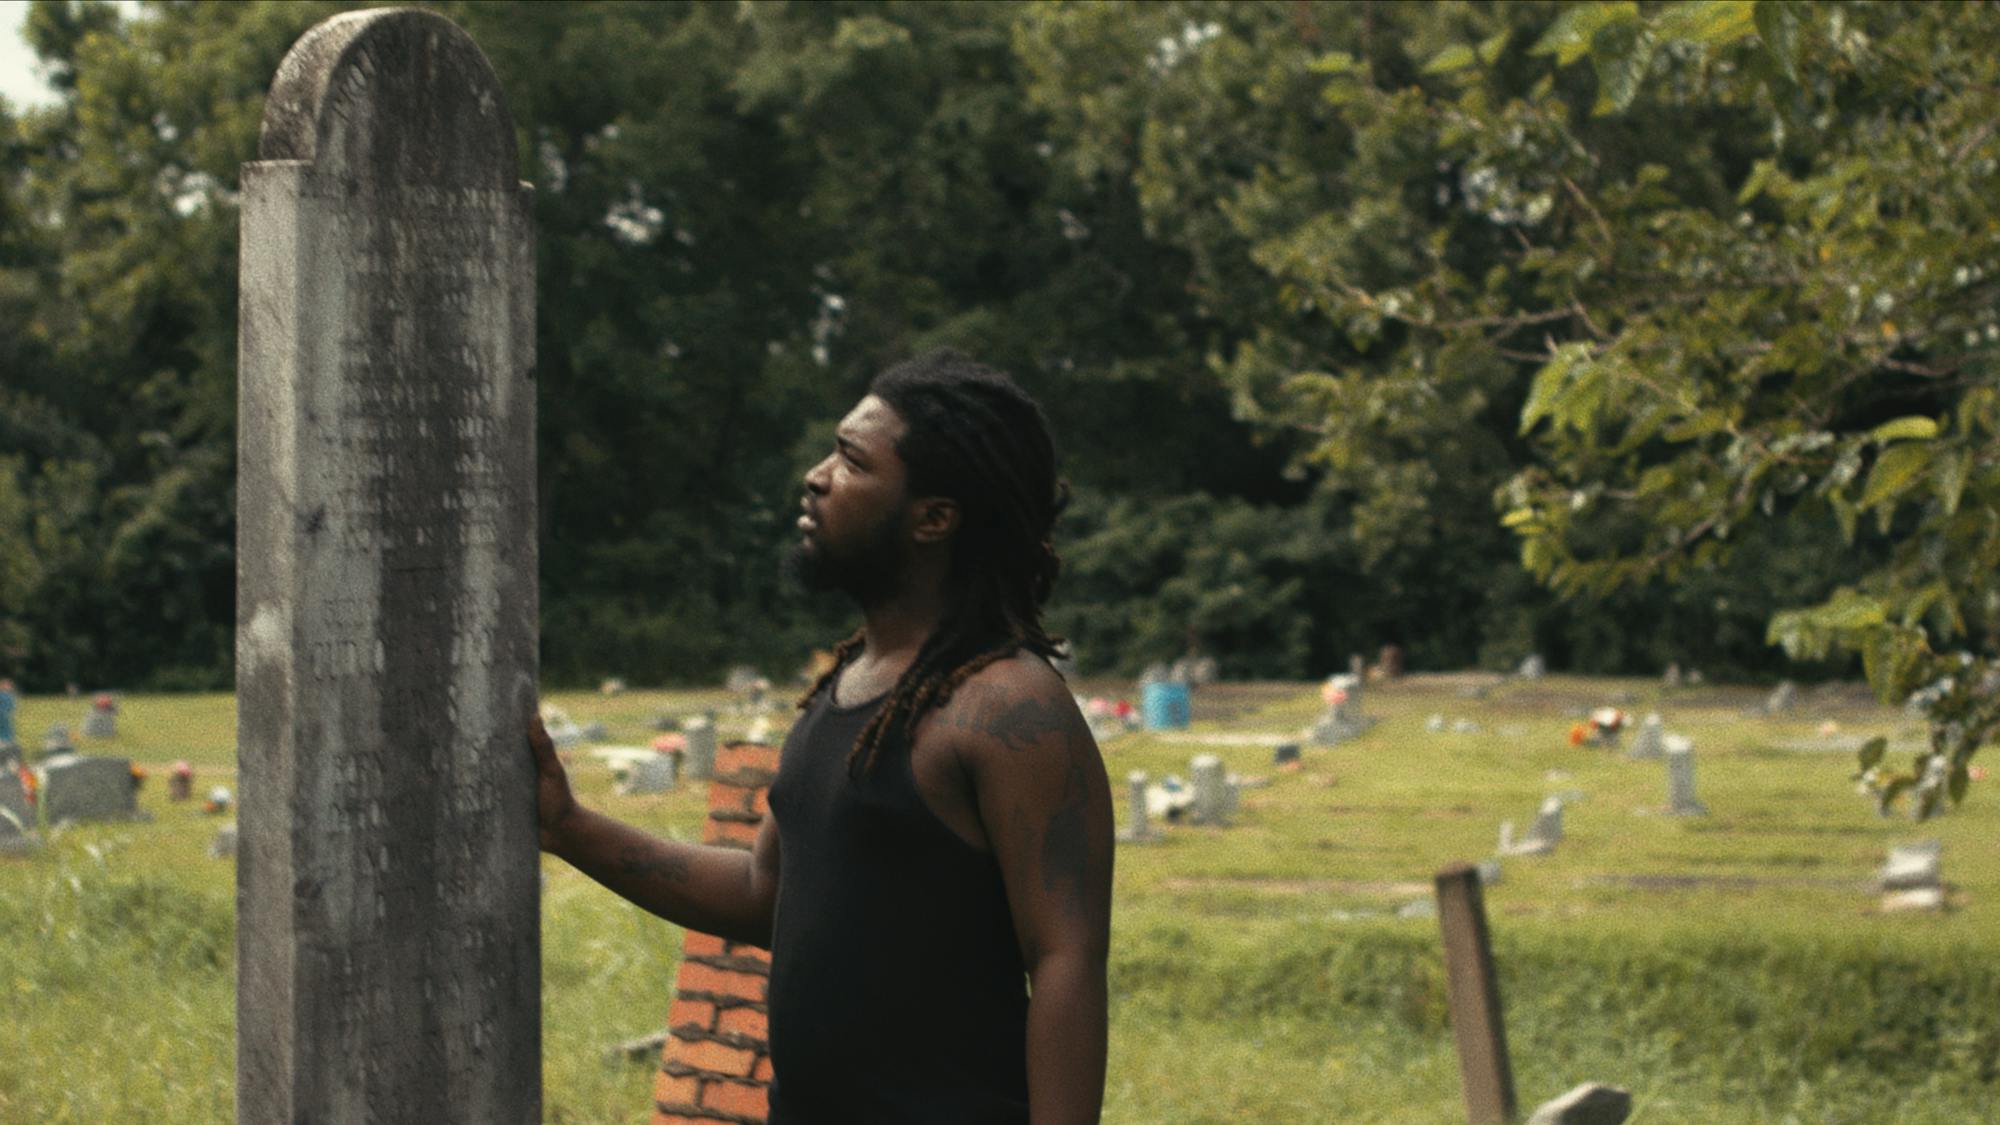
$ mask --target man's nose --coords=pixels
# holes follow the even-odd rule
[[[808,489],[815,493],[825,493],[827,486],[826,482],[828,467],[832,459],[830,455],[809,468],[804,475],[803,482]]]

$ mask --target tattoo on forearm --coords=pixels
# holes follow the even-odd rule
[[[685,883],[691,878],[691,865],[686,858],[635,845],[622,849],[617,859],[616,868],[620,875],[630,878],[654,878],[669,883]]]
[[[1063,792],[1044,826],[1041,862],[1044,891],[1061,895],[1066,909],[1096,924],[1108,924],[1109,896],[1109,855],[1093,843],[1089,820],[1090,790],[1088,768],[1091,744],[1087,736],[1073,734],[1067,744],[1067,767]]]

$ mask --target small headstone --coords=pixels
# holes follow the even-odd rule
[[[1678,662],[1669,662],[1662,677],[1662,686],[1669,690],[1677,689],[1682,685],[1683,679],[1682,670]]]
[[[1148,786],[1146,790],[1146,802],[1149,816],[1173,823],[1177,823],[1187,818],[1194,801],[1194,793],[1177,776],[1169,775],[1159,783]]]
[[[1657,713],[1649,713],[1644,720],[1627,755],[1631,760],[1656,760],[1664,757],[1665,735],[1662,717]]]
[[[601,682],[599,689],[601,695],[607,697],[615,697],[621,695],[628,689],[624,679],[613,677]]]
[[[130,761],[122,758],[76,756],[49,762],[46,768],[41,800],[47,823],[51,826],[66,822],[129,819],[137,812],[135,780]]]
[[[1362,735],[1376,723],[1374,719],[1363,714],[1361,708],[1362,682],[1360,677],[1346,674],[1330,677],[1322,686],[1322,700],[1327,709],[1311,729],[1309,738],[1316,745],[1335,745]]]
[[[192,766],[184,760],[175,762],[170,769],[168,777],[168,800],[174,802],[191,800],[193,779]]]
[[[1205,686],[1217,682],[1219,678],[1219,664],[1213,656],[1202,655],[1195,657],[1189,668],[1188,682],[1193,686]]]
[[[1117,834],[1118,842],[1131,843],[1142,843],[1151,842],[1159,838],[1159,834],[1151,827],[1148,804],[1148,775],[1143,771],[1132,771],[1128,776],[1128,826]]]
[[[1941,841],[1935,838],[1891,847],[1880,877],[1880,889],[1885,892],[1941,886]]]
[[[1226,825],[1235,802],[1221,759],[1212,753],[1194,757],[1190,764],[1193,788],[1192,822],[1197,824]]]
[[[208,850],[209,857],[217,859],[234,857],[237,853],[238,835],[236,822],[231,821],[220,827]]]
[[[1921,775],[1908,800],[1909,816],[1913,821],[1942,815],[1950,810],[1951,804],[1946,789],[1950,770],[1945,755],[1938,753],[1930,756]],[[1928,798],[1930,806],[1928,812],[1924,809]]]
[[[1518,841],[1513,838],[1514,825],[1512,821],[1502,822],[1498,851],[1501,856],[1518,855],[1542,855],[1552,851],[1562,838],[1563,826],[1563,803],[1560,797],[1550,796],[1544,800],[1526,837]]]
[[[1402,919],[1426,919],[1436,917],[1437,911],[1436,901],[1427,897],[1409,901],[1399,905],[1394,912],[1396,917]]]
[[[1273,756],[1273,764],[1280,767],[1299,763],[1301,759],[1301,749],[1298,743],[1281,743],[1275,748]]]
[[[1547,674],[1547,666],[1544,657],[1538,653],[1534,653],[1523,659],[1516,672],[1518,678],[1529,680],[1539,680]]]
[[[1461,717],[1453,722],[1450,729],[1453,733],[1468,734],[1479,734],[1482,728],[1472,720]]]
[[[219,785],[211,789],[203,805],[203,814],[212,816],[227,813],[233,806],[235,800],[229,787]]]
[[[1445,732],[1447,728],[1447,721],[1443,715],[1438,713],[1433,713],[1426,719],[1426,731],[1433,733]]]
[[[24,764],[24,760],[21,749],[17,744],[10,741],[0,741],[0,770],[10,770],[18,768]]]
[[[675,783],[675,760],[673,755],[654,752],[633,758],[618,791],[625,795],[651,795],[666,792],[672,789]]]
[[[580,738],[584,741],[591,742],[601,742],[608,738],[608,730],[605,723],[594,721],[582,726],[579,731]]]
[[[694,780],[707,780],[713,777],[717,745],[717,732],[713,720],[705,715],[692,718],[682,726],[686,741],[683,762],[687,778]]]
[[[116,737],[116,725],[117,705],[114,698],[108,693],[100,693],[94,698],[92,707],[85,715],[82,728],[83,737],[93,739],[110,739]]]
[[[1706,816],[1709,809],[1697,798],[1695,784],[1693,744],[1691,739],[1678,735],[1668,735],[1663,740],[1669,786],[1669,814],[1679,816]]]
[[[1797,694],[1797,687],[1792,681],[1786,680],[1779,683],[1766,700],[1762,709],[1766,715],[1776,715],[1788,712],[1795,706]]]
[[[571,748],[585,740],[584,730],[573,722],[562,709],[545,703],[540,710],[546,732],[548,733],[554,746],[559,749]]]
[[[1501,881],[1502,875],[1500,860],[1496,857],[1484,860],[1478,863],[1475,870],[1481,884],[1487,886],[1496,884]]]
[[[1597,1083],[1584,1083],[1538,1107],[1528,1120],[1527,1125],[1620,1125],[1631,1113],[1632,1097],[1626,1090]]]
[[[1705,678],[1702,672],[1698,669],[1691,669],[1687,672],[1686,679],[1686,683],[1690,686],[1700,686],[1705,682]]]
[[[1358,653],[1350,654],[1348,670],[1348,674],[1358,682],[1366,680],[1366,662],[1364,656]]]

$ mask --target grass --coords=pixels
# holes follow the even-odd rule
[[[1517,1087],[1525,1108],[1588,1079],[1631,1088],[1637,1122],[1954,1122],[1988,1119],[2000,1095],[2000,949],[2000,801],[1978,783],[1963,807],[1928,825],[1878,817],[1847,781],[1852,755],[1812,750],[1821,720],[1837,720],[1841,736],[1917,737],[1906,719],[1849,697],[1805,702],[1795,718],[1746,718],[1754,692],[1689,688],[1663,699],[1654,684],[1557,678],[1467,699],[1451,677],[1370,689],[1366,708],[1383,722],[1354,744],[1306,751],[1301,771],[1273,772],[1267,747],[1192,742],[1204,734],[1296,731],[1318,708],[1309,685],[1227,685],[1197,693],[1194,728],[1184,736],[1125,735],[1104,747],[1117,792],[1128,770],[1185,774],[1192,754],[1217,752],[1237,774],[1260,777],[1230,829],[1171,826],[1164,841],[1118,853],[1108,1122],[1447,1121],[1462,1119],[1434,919],[1396,917],[1443,864],[1490,855],[1500,819],[1527,824],[1545,793],[1574,790],[1561,847],[1548,857],[1510,859],[1486,898],[1500,966]],[[127,698],[117,741],[88,748],[133,757],[153,773],[140,797],[152,823],[72,827],[30,857],[0,861],[1,1122],[88,1122],[132,1118],[221,1123],[233,1119],[233,865],[205,856],[217,822],[163,797],[167,763],[191,761],[198,791],[233,782],[233,702],[215,695]],[[557,862],[544,861],[544,1010],[546,1119],[553,1122],[645,1122],[652,1065],[606,1058],[607,1048],[662,1023],[680,936]],[[1621,699],[1695,738],[1705,819],[1666,817],[1663,766],[1566,745],[1571,710]],[[1938,916],[1879,914],[1869,882],[1892,841],[1939,836],[1954,909]],[[606,722],[614,743],[644,743],[654,715],[722,708],[725,738],[741,730],[720,693],[553,695],[576,720]],[[623,798],[587,756],[574,770],[586,801],[657,832],[694,839],[704,814],[699,790]],[[20,710],[26,742],[60,719],[78,730],[85,700],[32,698]],[[1432,713],[1477,721],[1481,733],[1426,732]]]

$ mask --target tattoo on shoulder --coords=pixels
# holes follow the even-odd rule
[[[992,737],[1012,752],[1023,752],[1052,738],[1065,739],[1072,736],[1077,724],[1072,703],[1066,699],[1009,698],[989,690],[982,694],[968,699],[950,712],[948,723],[952,727]]]

